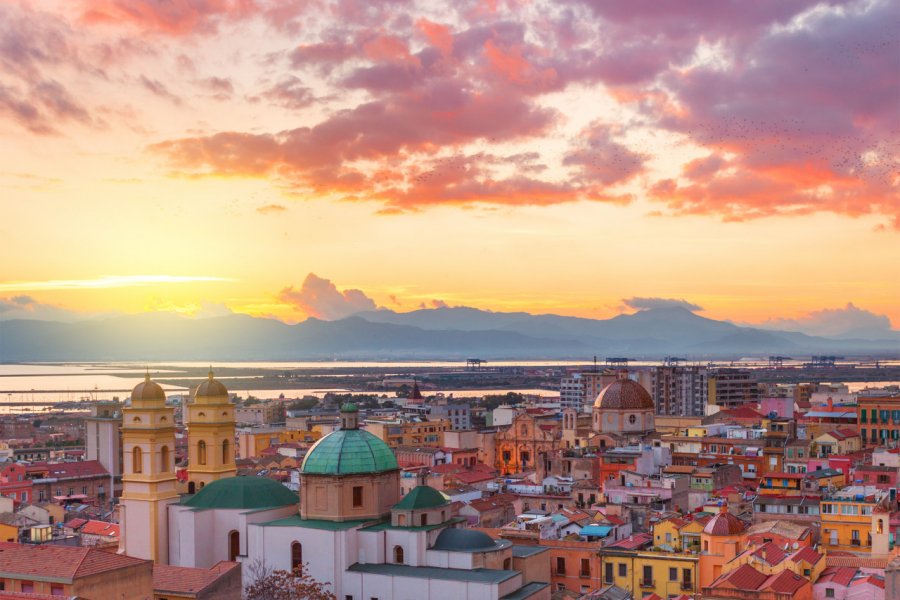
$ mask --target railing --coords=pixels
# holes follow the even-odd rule
[[[857,539],[852,539],[851,541],[851,545],[856,546],[860,546],[861,544],[861,540]]]
[[[649,580],[641,579],[640,582],[640,587],[647,588],[654,588],[655,586],[655,581],[653,580]]]
[[[683,581],[681,584],[681,590],[684,591],[689,591],[693,590],[693,586],[692,582]]]

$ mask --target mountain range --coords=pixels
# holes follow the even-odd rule
[[[151,313],[72,322],[25,320],[0,321],[0,362],[44,361],[211,360],[450,359],[472,357],[487,359],[586,359],[592,356],[626,356],[630,358],[660,358],[669,354],[693,358],[735,358],[754,355],[862,354],[887,356],[900,354],[900,334],[894,332],[886,339],[837,339],[811,336],[796,332],[758,329],[706,318],[680,307],[655,308],[605,319],[495,312],[463,307],[426,309],[403,313],[382,309],[358,313],[350,317],[330,322],[312,318],[294,325],[271,319],[238,314],[196,320],[171,313]]]

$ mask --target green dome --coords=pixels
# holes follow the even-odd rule
[[[235,476],[214,481],[206,485],[197,493],[182,503],[187,506],[206,509],[255,509],[276,507],[299,504],[299,499],[296,494],[283,485],[269,478],[254,476]]]
[[[340,412],[358,412],[358,408],[356,404],[348,401],[340,407]]]
[[[367,431],[355,429],[334,431],[322,438],[309,449],[301,466],[301,473],[337,475],[383,472],[399,468],[393,451],[380,439]]]
[[[425,509],[438,507],[450,503],[449,497],[429,486],[424,485],[420,485],[409,492],[399,503],[394,506],[394,509],[407,510]]]

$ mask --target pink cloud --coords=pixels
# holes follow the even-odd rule
[[[280,300],[294,306],[308,316],[329,320],[342,319],[355,313],[376,308],[375,302],[359,289],[338,290],[334,283],[311,273],[307,275],[299,290],[291,286],[282,289],[278,296]]]

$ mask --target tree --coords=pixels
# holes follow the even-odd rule
[[[247,569],[253,581],[244,591],[244,600],[336,600],[335,594],[326,589],[330,584],[318,582],[309,575],[305,564],[295,568],[291,571],[281,570],[273,570],[267,567],[264,562],[256,561]]]

